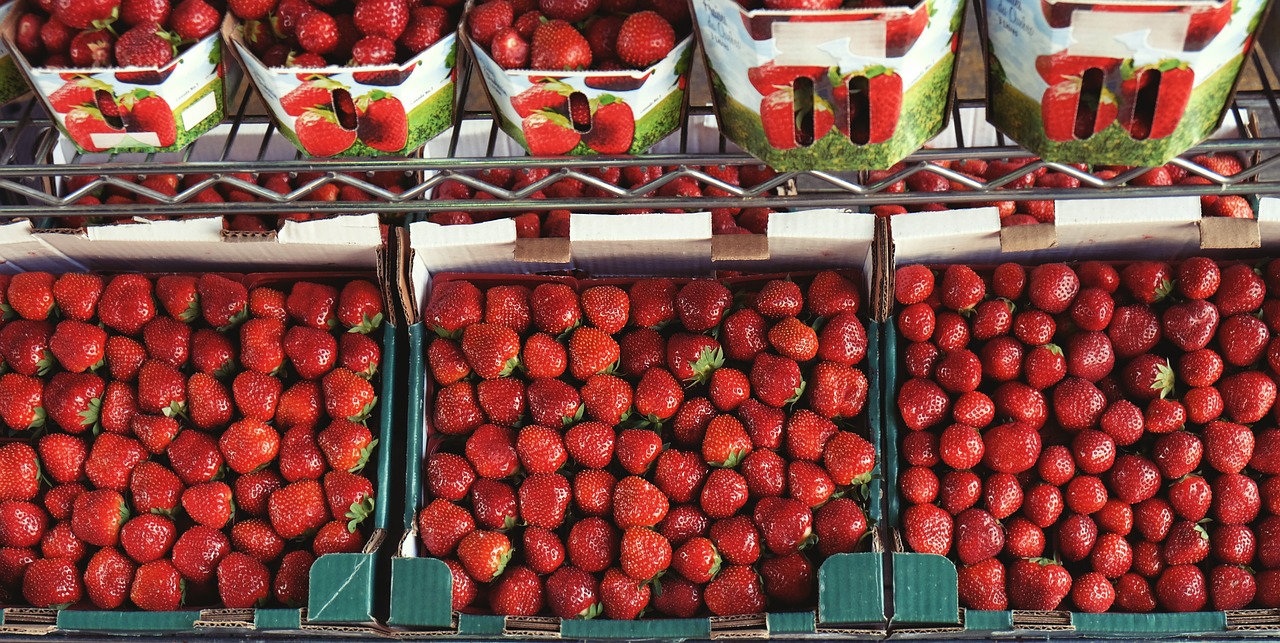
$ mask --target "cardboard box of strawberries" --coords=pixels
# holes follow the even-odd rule
[[[693,0],[694,12],[711,80],[718,117],[726,137],[778,170],[885,169],[918,149],[945,128],[952,78],[965,4],[962,0],[921,0],[917,2],[843,2],[839,0],[769,0],[739,3],[733,0]]]
[[[485,272],[447,273],[449,266],[477,268],[485,243],[445,249],[423,235],[441,227],[421,222],[410,227],[414,251],[405,270],[422,320],[409,328],[422,352],[411,364],[411,378],[428,391],[419,405],[410,400],[410,426],[423,425],[409,456],[405,540],[393,566],[390,627],[523,636],[546,630],[571,638],[704,638],[728,633],[833,632],[882,635],[884,612],[878,520],[878,389],[866,368],[877,355],[875,323],[868,331],[866,285],[858,270],[818,270],[717,280],[620,277],[597,279],[509,274],[524,268],[494,252]],[[598,274],[647,274],[671,261],[689,266],[699,246],[710,268],[710,236],[691,245],[655,234],[667,224],[657,220],[633,235],[646,256],[599,265]],[[845,244],[830,266],[861,266],[870,259],[870,225],[857,232],[824,230]],[[824,261],[779,254],[772,266],[802,270]],[[592,254],[572,251],[575,264]]]
[[[451,126],[454,112],[456,67],[456,26],[460,9],[457,2],[443,0],[419,5],[402,0],[361,0],[355,4],[296,0],[236,0],[228,3],[229,15],[221,30],[271,111],[282,133],[309,156],[405,156]]]
[[[375,269],[379,256],[370,251],[347,267],[353,272],[232,273],[203,271],[200,260],[151,261],[152,273],[118,272],[130,262],[111,241],[82,240],[57,250],[44,240],[74,235],[33,232],[26,222],[7,226],[0,254],[20,272],[3,275],[4,317],[0,340],[7,371],[0,379],[0,419],[6,429],[0,451],[0,570],[0,603],[9,608],[4,631],[195,632],[204,627],[332,630],[334,622],[372,634],[378,552],[384,538],[391,492],[392,411],[396,402],[397,324]],[[253,251],[270,252],[279,244],[264,241],[229,250],[216,260],[227,265],[254,266]],[[130,242],[136,255],[149,256],[144,224]]]
[[[884,370],[893,392],[886,402],[887,519],[897,533],[893,583],[897,626],[922,635],[958,627],[974,634],[1021,631],[1030,636],[1065,630],[1076,636],[1172,636],[1259,633],[1273,626],[1280,578],[1273,544],[1278,523],[1274,359],[1275,260],[1212,259],[1199,253],[1193,224],[1170,220],[1167,226],[1095,223],[1093,232],[1118,245],[1078,243],[1031,252],[1004,252],[990,231],[999,228],[995,209],[909,214],[895,218],[894,321],[886,327]],[[1264,239],[1272,239],[1277,202],[1263,200]],[[945,243],[932,231],[944,215],[955,223]],[[1136,209],[1172,207],[1174,199],[1134,203]]]
[[[54,2],[16,1],[2,25],[4,44],[62,132],[83,152],[122,151],[178,151],[223,120],[225,113],[225,70],[222,45],[218,32],[223,12],[203,0],[194,0],[123,3],[119,0],[61,0]]]
[[[677,128],[683,109],[693,46],[688,5],[679,0],[662,0],[648,3],[635,0],[492,0],[469,3],[460,32],[477,62],[491,106],[504,131],[537,157],[570,154],[633,154],[645,152]]]
[[[1178,3],[1153,1],[1100,3],[1069,0],[1017,0],[986,3],[990,43],[988,54],[988,119],[1024,147],[1050,161],[1159,166],[1208,137],[1220,124],[1269,3],[1262,0],[1201,0]]]

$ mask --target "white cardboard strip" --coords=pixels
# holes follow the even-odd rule
[[[574,265],[594,276],[651,275],[696,276],[711,272],[712,234],[711,216],[709,212],[694,213],[659,213],[642,215],[570,214],[570,234]]]
[[[417,222],[410,225],[411,246],[415,254],[415,263],[422,263],[427,273],[456,272],[528,273],[569,268],[568,264],[555,264],[520,262],[515,259],[516,229],[512,219],[497,219],[470,225],[444,226],[429,222]]]
[[[769,258],[764,260],[715,261],[716,269],[733,269],[770,272],[830,268],[860,268],[868,281],[872,272],[871,253],[875,229],[876,216],[835,209],[817,209],[792,212],[777,212],[769,215],[768,236]]]
[[[1158,197],[1139,199],[1075,200],[1057,201],[1056,209],[1057,246],[1034,257],[1045,256],[1063,260],[1087,259],[1182,258],[1199,252],[1201,207],[1199,197]]]
[[[999,210],[993,207],[949,211],[909,213],[892,217],[890,223],[894,245],[895,265],[953,263],[959,261],[983,264],[996,264],[1008,260],[1001,250]]]

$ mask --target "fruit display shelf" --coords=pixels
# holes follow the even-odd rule
[[[882,204],[915,205],[936,201],[936,195],[892,193],[891,186],[913,174],[930,170],[966,190],[949,194],[948,203],[979,203],[992,200],[991,193],[1047,166],[1080,181],[1080,189],[1033,188],[1001,191],[1000,200],[1084,199],[1217,194],[1279,194],[1280,185],[1280,99],[1267,80],[1268,61],[1258,52],[1251,59],[1262,80],[1262,90],[1239,92],[1226,120],[1233,136],[1207,141],[1173,163],[1207,180],[1201,185],[1147,187],[1126,184],[1146,170],[1139,168],[1107,178],[1077,167],[1034,161],[993,179],[976,179],[946,167],[953,159],[1026,159],[1032,155],[997,135],[990,145],[975,146],[974,122],[982,101],[957,101],[950,127],[937,141],[949,141],[951,146],[927,148],[910,156],[900,171],[872,180],[867,173],[817,171],[780,173],[772,180],[746,189],[721,183],[694,166],[758,164],[722,138],[714,153],[689,153],[690,120],[712,114],[710,105],[683,105],[680,130],[667,141],[668,153],[621,157],[555,157],[493,156],[494,151],[513,147],[487,109],[456,109],[454,128],[412,159],[310,159],[299,154],[282,160],[264,153],[284,136],[270,122],[260,96],[250,90],[230,100],[230,115],[222,127],[229,133],[220,152],[207,161],[191,162],[191,151],[124,158],[104,155],[54,154],[62,145],[60,135],[35,101],[11,105],[0,129],[0,216],[177,215],[208,212],[196,195],[216,183],[241,188],[263,200],[221,205],[222,214],[338,213],[351,210],[349,203],[302,202],[307,195],[331,183],[360,188],[380,201],[361,205],[362,211],[384,213],[428,213],[455,209],[457,205],[427,199],[433,187],[450,178],[495,197],[469,204],[474,211],[584,210],[689,207],[688,198],[658,196],[661,186],[684,175],[723,188],[723,194],[699,198],[699,207],[864,208]],[[590,167],[659,165],[679,168],[651,182],[626,189],[611,185],[586,172]],[[122,177],[155,172],[208,175],[173,195],[146,192]],[[515,190],[485,182],[479,169],[543,167],[552,171],[544,181]],[[315,176],[286,194],[276,193],[232,176],[244,172],[308,172]],[[610,197],[592,199],[534,198],[530,195],[566,177],[603,189]],[[1199,153],[1246,153],[1257,161],[1240,174],[1224,176],[1189,160]],[[112,185],[155,200],[147,204],[80,206],[75,201],[103,185]],[[463,122],[488,130],[487,155],[457,156]],[[414,176],[413,184],[398,192],[388,190],[360,174],[394,169]],[[45,188],[55,177],[97,176],[68,195]],[[460,97],[479,90],[473,64],[463,62],[459,79]],[[231,150],[256,147],[260,152],[246,158],[230,154]],[[776,188],[795,181],[799,191],[776,195]]]

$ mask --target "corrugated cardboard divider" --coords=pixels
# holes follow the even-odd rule
[[[1200,221],[1201,239],[1201,249],[1236,249],[1261,248],[1261,234],[1259,222],[1253,219],[1249,219],[1222,217],[1205,217]]]

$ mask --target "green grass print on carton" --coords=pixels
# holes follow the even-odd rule
[[[989,119],[993,125],[1028,149],[1048,160],[1072,163],[1080,162],[1146,166],[1151,167],[1162,165],[1215,132],[1244,58],[1237,56],[1193,90],[1184,115],[1173,134],[1159,140],[1134,140],[1118,121],[1086,140],[1055,142],[1047,139],[1039,100],[1026,95],[1008,82],[999,60],[991,54],[988,80],[990,97]]]
[[[766,139],[759,111],[739,103],[713,75],[713,86],[721,105],[722,127],[726,136],[774,168],[783,171],[811,169],[846,170],[887,168],[916,150],[940,132],[945,121],[955,55],[948,53],[916,83],[903,93],[901,118],[892,137],[883,143],[863,145],[856,145],[837,128],[833,127],[825,136],[809,146],[785,150],[775,149]]]
[[[0,57],[0,105],[4,104],[29,93],[30,89],[22,75],[14,59],[8,55]]]

